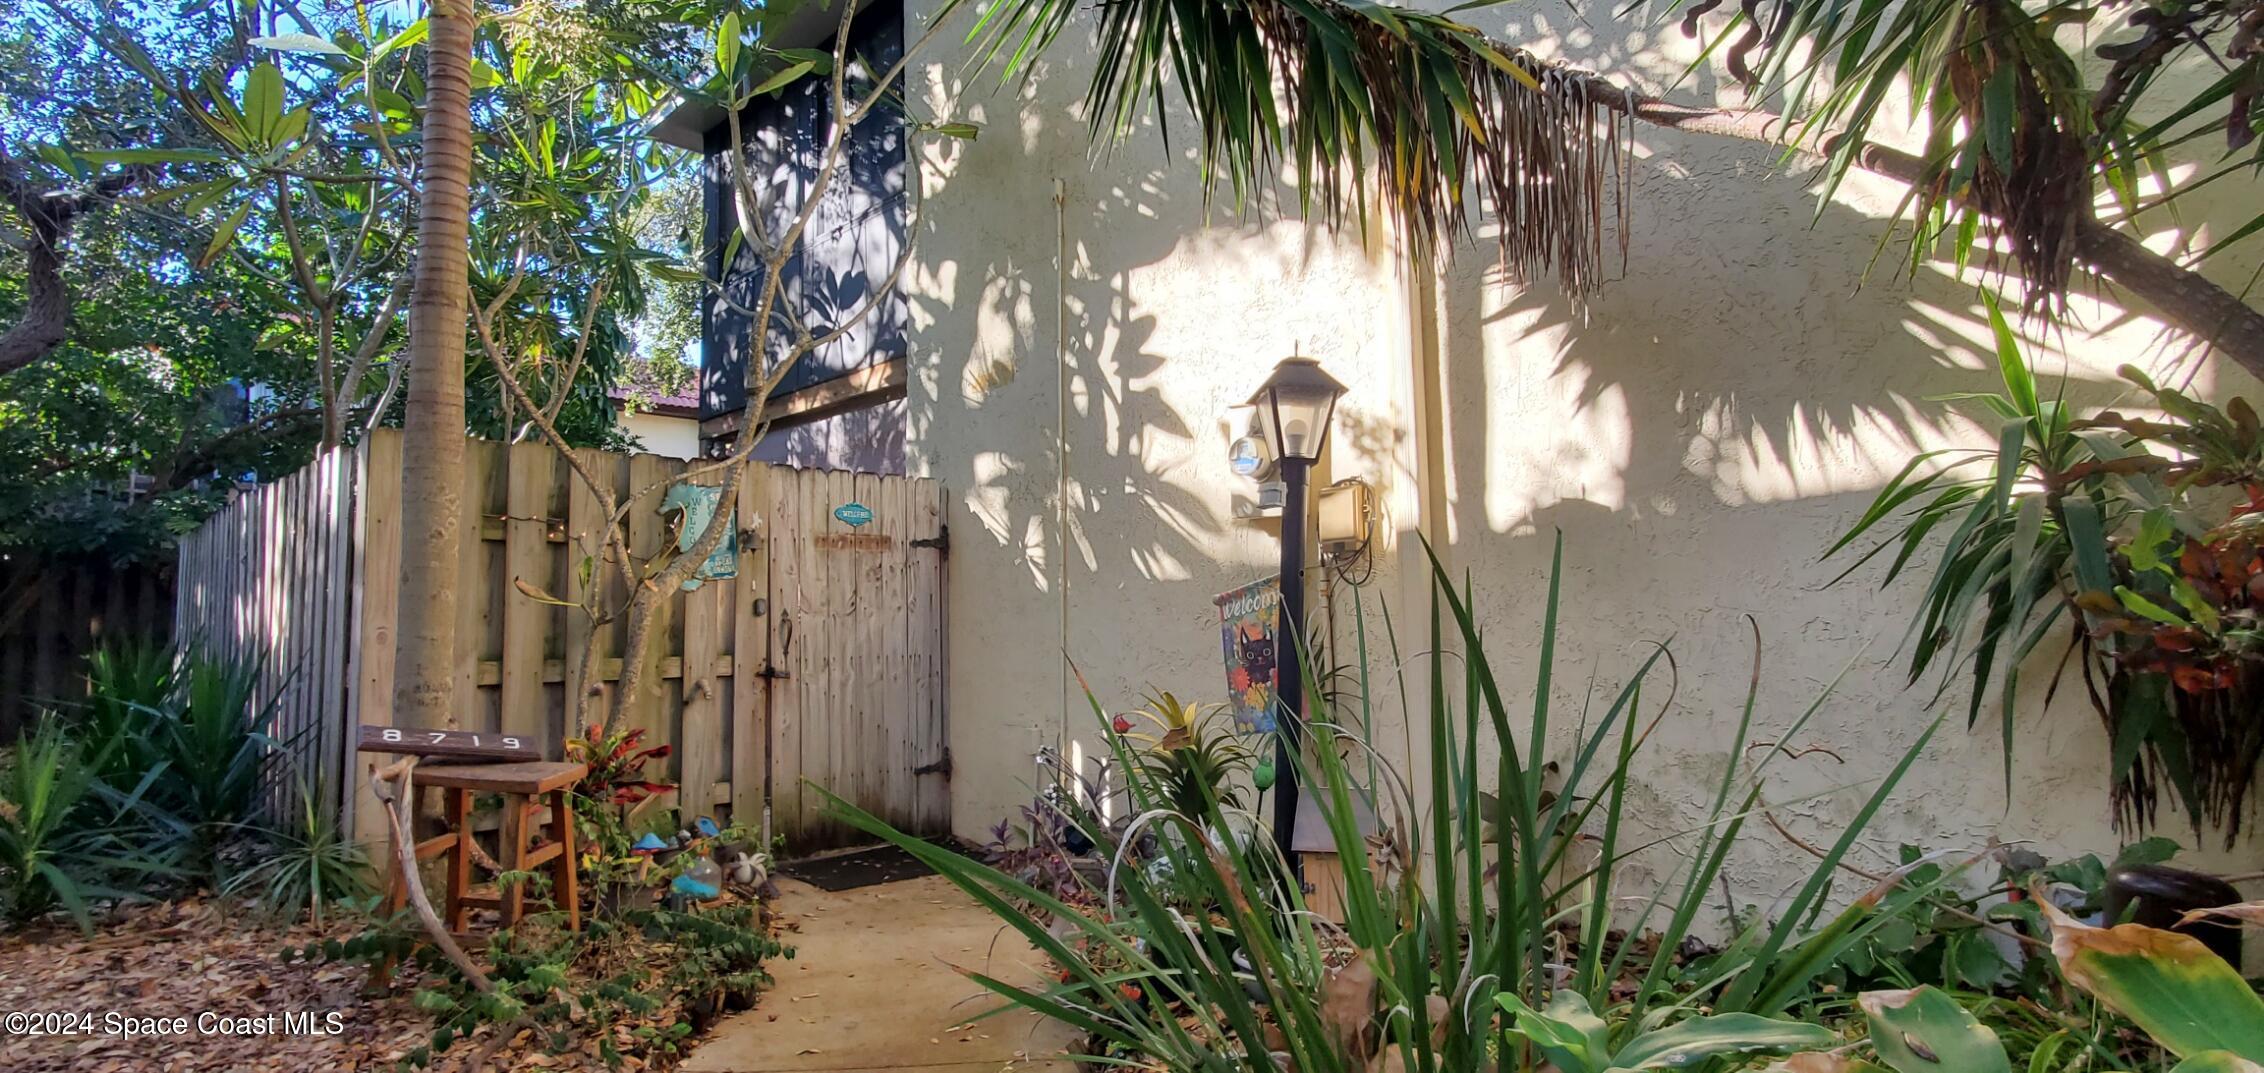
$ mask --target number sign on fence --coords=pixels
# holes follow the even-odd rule
[[[542,759],[541,751],[533,740],[509,735],[463,731],[404,728],[363,724],[358,731],[358,751],[379,752],[458,760],[531,761]]]

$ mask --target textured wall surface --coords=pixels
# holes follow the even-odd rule
[[[2067,694],[2051,712],[2026,705],[2009,805],[1993,722],[1967,733],[1959,693],[1904,687],[1897,648],[1918,594],[1910,585],[1880,593],[1871,570],[1828,588],[1840,566],[1817,557],[1915,448],[1990,439],[1932,397],[1991,386],[1976,290],[1936,262],[1901,278],[1891,251],[1864,283],[1899,191],[1858,180],[1818,209],[1803,173],[1781,174],[1774,149],[1638,129],[1632,254],[1623,276],[1586,310],[1497,277],[1483,232],[1437,275],[1433,302],[1400,265],[1387,235],[1333,235],[1293,219],[1204,210],[1182,115],[1170,151],[1147,129],[1110,154],[1090,152],[1080,111],[1089,55],[1073,31],[1028,86],[965,73],[959,34],[947,28],[908,88],[923,117],[983,123],[979,140],[927,139],[916,146],[927,190],[910,290],[913,321],[908,466],[945,481],[955,510],[949,587],[955,826],[972,836],[1028,799],[1035,747],[1092,722],[1059,668],[1064,648],[1110,708],[1132,707],[1149,687],[1212,701],[1224,695],[1212,595],[1272,570],[1272,531],[1234,516],[1252,489],[1227,473],[1221,414],[1296,345],[1350,385],[1329,474],[1366,476],[1385,493],[1391,539],[1361,597],[1372,629],[1388,600],[1403,631],[1424,614],[1415,529],[1441,536],[1449,565],[1472,572],[1497,668],[1516,705],[1529,690],[1552,531],[1564,532],[1567,562],[1557,701],[1576,712],[1590,685],[1614,689],[1651,641],[1673,639],[1680,690],[1636,791],[1649,829],[1679,830],[1704,807],[1745,693],[1755,622],[1764,648],[1756,736],[1769,741],[1845,668],[1834,698],[1797,742],[1829,748],[1784,767],[1777,800],[1877,779],[1937,712],[1958,711],[1860,851],[1875,864],[1905,841],[1937,849],[2030,838],[2048,852],[2113,849],[2098,722]],[[1696,54],[1681,37],[1550,2],[1467,12],[1490,33],[1660,89]],[[2040,373],[2067,372],[2071,396],[2110,400],[2116,364],[2168,365],[2151,324],[2080,298],[2076,325],[2034,347]],[[1799,851],[1764,834],[1735,871],[1739,897],[1770,899],[1807,868]],[[1788,825],[1827,842],[1861,797],[1841,792],[1785,809]],[[2191,221],[2229,218],[2254,186],[2186,207]],[[1067,444],[1070,518],[1065,560],[1055,481]],[[1419,402],[1433,338],[1443,412]],[[2194,383],[2214,395],[2253,389],[2208,366]],[[1378,728],[1387,755],[1421,773],[1397,727]],[[1066,266],[1057,274],[1055,180],[1065,187]],[[2227,854],[2211,839],[2199,860],[2256,864],[2256,842]],[[2210,268],[2236,284],[2254,270],[2254,254]],[[1340,644],[1350,647],[1351,593],[1336,600]],[[1679,92],[1710,95],[1715,83],[1701,70]],[[1437,436],[1440,466],[1423,465],[1425,436]],[[1070,406],[1065,434],[1055,408],[1065,382]],[[2195,841],[2175,817],[2161,832]]]
[[[699,429],[697,420],[689,417],[678,417],[633,410],[621,414],[620,421],[621,430],[638,441],[644,452],[675,458],[689,459],[699,455]]]

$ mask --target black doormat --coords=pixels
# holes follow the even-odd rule
[[[876,847],[789,862],[780,867],[781,873],[825,890],[839,892],[930,875],[932,870],[901,848],[893,845]]]

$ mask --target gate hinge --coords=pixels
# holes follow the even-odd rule
[[[915,548],[935,548],[944,556],[948,556],[950,543],[948,523],[940,523],[937,535],[931,538],[914,539],[908,542],[909,546]]]
[[[941,774],[947,779],[951,776],[953,765],[951,752],[947,747],[938,761],[916,767],[912,771],[913,775]]]

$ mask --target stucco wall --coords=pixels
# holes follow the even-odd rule
[[[635,410],[622,413],[620,420],[622,431],[638,440],[644,452],[674,458],[693,458],[699,455],[698,420],[688,417],[678,417]]]
[[[1351,386],[1331,468],[1381,485],[1394,539],[1361,597],[1392,602],[1403,629],[1423,612],[1412,532],[1430,530],[1453,569],[1472,571],[1498,670],[1514,694],[1528,689],[1552,529],[1565,533],[1567,568],[1558,700],[1576,710],[1591,678],[1609,688],[1642,657],[1638,641],[1673,639],[1681,671],[1676,704],[1637,788],[1647,826],[1678,829],[1704,804],[1745,690],[1753,616],[1765,644],[1757,735],[1768,741],[1846,666],[1835,698],[1800,740],[1832,749],[1787,766],[1779,797],[1877,778],[1931,717],[1961,699],[1904,687],[1897,647],[1918,595],[1911,585],[1878,593],[1873,573],[1827,588],[1839,566],[1816,558],[1916,446],[1988,440],[1930,397],[1990,386],[1975,289],[1935,264],[1904,280],[1882,266],[1862,285],[1898,192],[1858,180],[1816,214],[1813,193],[1766,148],[1650,130],[1637,131],[1633,251],[1624,275],[1586,310],[1495,277],[1482,234],[1437,276],[1435,301],[1397,261],[1387,236],[1331,236],[1290,219],[1252,224],[1203,210],[1191,160],[1149,136],[1094,158],[1076,105],[1090,68],[1074,40],[1056,49],[1034,85],[962,84],[963,54],[949,42],[916,70],[912,96],[932,115],[984,123],[978,141],[929,140],[920,150],[928,194],[914,273],[909,467],[945,481],[953,501],[949,681],[956,828],[973,836],[1029,798],[1030,753],[1064,724],[1063,648],[1110,707],[1131,707],[1148,687],[1212,701],[1224,692],[1211,595],[1271,570],[1271,531],[1232,517],[1249,488],[1227,474],[1219,415],[1297,345]],[[1955,715],[1862,850],[1876,863],[1903,841],[1938,848],[2033,838],[2045,852],[2112,850],[2101,731],[2087,711],[2065,697],[2055,711],[2025,710],[2010,804],[1992,722],[1969,734]],[[1694,55],[1693,44],[1613,24],[1608,10],[1539,2],[1465,13],[1502,37],[1661,89]],[[2111,398],[2114,365],[2167,363],[2150,324],[2080,299],[2076,327],[2036,347],[2040,370],[2068,369],[2076,397]],[[1791,847],[1759,840],[1735,873],[1741,896],[1771,897],[1805,863]],[[1065,564],[1058,545],[1056,390],[1067,377],[1070,543]],[[1790,808],[1787,821],[1818,836],[1856,806],[1846,793]],[[1056,283],[1054,181],[1064,183],[1068,273]],[[2189,220],[2225,218],[2252,187],[2186,206]],[[1428,414],[1419,377],[1434,338],[1443,408]],[[2195,383],[2215,395],[2252,388],[2210,366]],[[2210,843],[2196,860],[2258,862],[2256,841],[2229,855]],[[1396,761],[1422,770],[1389,725],[1378,734]],[[2246,280],[2253,255],[2211,266],[2220,279]],[[1435,428],[1441,465],[1425,464],[1424,435]],[[1083,731],[1090,718],[1072,694],[1068,726]],[[1066,331],[1056,340],[1056,297],[1066,292]],[[1066,639],[1058,621],[1063,578],[1070,598]],[[2175,817],[2161,832],[2194,841]]]

